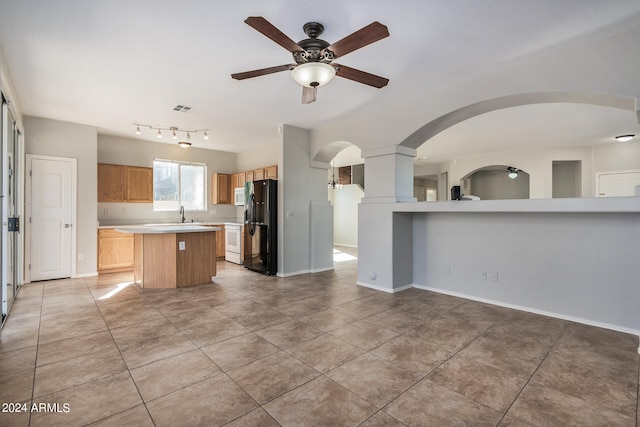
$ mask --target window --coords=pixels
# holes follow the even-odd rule
[[[206,165],[197,163],[188,163],[166,160],[154,160],[153,165],[154,211],[178,211],[180,206],[184,206],[185,210],[190,211],[204,211],[206,206],[205,187]]]

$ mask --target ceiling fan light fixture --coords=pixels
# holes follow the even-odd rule
[[[336,71],[334,67],[328,64],[319,62],[309,62],[296,66],[291,72],[291,76],[295,82],[302,86],[311,88],[324,86],[333,79],[336,74]]]
[[[621,142],[625,142],[629,141],[635,137],[635,135],[633,134],[629,134],[625,135],[620,135],[615,137],[616,140]]]
[[[182,141],[177,144],[182,148],[189,148],[192,144],[190,142]]]

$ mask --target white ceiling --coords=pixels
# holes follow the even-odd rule
[[[208,142],[195,135],[192,141],[197,147],[236,152],[245,151],[256,145],[278,141],[278,125],[289,124],[340,138],[340,130],[349,129],[396,145],[429,120],[494,93],[501,96],[518,79],[539,90],[576,89],[632,97],[640,96],[640,2],[636,0],[402,0],[325,0],[321,1],[245,0],[236,2],[217,0],[92,0],[0,0],[0,38],[23,114],[96,126],[99,133],[158,141],[151,131],[135,136],[134,121],[154,126],[210,129]],[[481,115],[441,132],[420,148],[418,158],[428,157],[427,162],[438,162],[464,155],[533,146],[569,146],[605,143],[618,133],[640,133],[640,128],[633,112],[598,106],[569,104],[521,106]],[[301,26],[308,21],[320,21],[326,29],[321,37],[331,43],[376,20],[388,26],[391,36],[339,59],[340,63],[391,79],[388,87],[377,89],[338,77],[319,90],[317,103],[301,105],[301,90],[285,72],[240,81],[232,80],[229,74],[293,62],[290,53],[242,22],[249,16],[263,16],[295,41],[306,38]],[[177,103],[193,107],[193,112],[183,114],[172,110]]]

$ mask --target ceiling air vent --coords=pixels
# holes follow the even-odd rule
[[[191,107],[181,105],[177,105],[172,109],[175,111],[187,113],[191,110]]]

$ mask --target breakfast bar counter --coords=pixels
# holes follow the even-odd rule
[[[216,232],[221,228],[190,224],[178,225],[132,226],[115,228],[117,232],[134,234],[134,280],[144,288],[176,288],[206,283],[210,283],[216,274]]]

